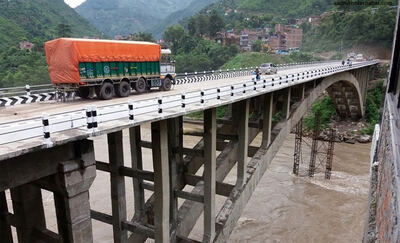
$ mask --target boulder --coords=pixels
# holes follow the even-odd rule
[[[359,136],[355,139],[360,143],[367,143],[371,142],[371,138],[372,139],[370,135],[362,135],[360,136]]]
[[[345,143],[354,144],[356,143],[356,140],[353,138],[349,139],[348,138],[345,142]]]

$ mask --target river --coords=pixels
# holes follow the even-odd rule
[[[370,144],[351,144],[339,143],[335,144],[333,167],[331,180],[325,180],[323,171],[316,174],[314,178],[302,177],[297,177],[292,174],[294,143],[294,135],[290,135],[281,148],[255,190],[230,238],[230,242],[296,242],[300,243],[321,242],[360,242],[363,234],[364,221],[366,216],[367,203],[369,184],[369,154]],[[300,173],[305,174],[305,165],[303,164]],[[307,147],[303,144],[303,148]]]

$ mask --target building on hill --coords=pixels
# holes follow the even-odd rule
[[[218,32],[216,37],[215,40],[218,43],[224,45],[230,45],[234,44],[235,45],[240,46],[240,36],[234,33],[234,30],[229,30],[225,32]]]
[[[32,51],[32,49],[34,45],[34,44],[28,41],[23,41],[19,43],[20,50],[25,50]]]
[[[264,44],[266,44],[268,41],[268,34],[269,30],[268,28],[264,28],[262,29],[261,28],[252,30],[246,29],[242,30],[240,37],[240,46],[242,50],[246,51],[250,51],[251,49],[251,44],[256,41],[260,41]]]
[[[308,22],[312,25],[310,26],[315,27],[319,25],[321,21],[321,16],[312,16],[310,18],[309,16]]]
[[[297,25],[288,25],[276,24],[275,29],[275,34],[271,35],[268,40],[268,42],[270,49],[275,50],[288,50],[291,48],[300,48],[302,45],[302,41],[303,33],[302,28],[301,28]]]

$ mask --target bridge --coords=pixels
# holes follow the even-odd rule
[[[68,103],[47,103],[16,106],[4,110],[0,116],[0,235],[3,243],[14,242],[11,227],[16,227],[18,242],[93,242],[93,219],[112,226],[114,242],[143,242],[150,238],[158,242],[199,242],[188,237],[199,221],[203,231],[203,242],[227,242],[234,227],[262,176],[285,139],[315,101],[325,92],[330,95],[338,113],[344,118],[358,119],[363,116],[366,91],[377,61],[367,61],[349,65],[333,62],[284,70],[273,76],[264,76],[258,81],[247,75],[178,86],[168,93],[155,92],[108,101],[79,101]],[[110,196],[111,214],[92,209],[89,198],[89,190],[96,178],[96,173],[108,173],[110,180]],[[58,232],[47,229],[41,189],[53,192]],[[189,133],[183,129],[183,115],[200,111],[203,115],[203,131]],[[107,145],[104,149],[108,159],[101,160],[95,156],[94,140],[106,137]],[[128,206],[126,179],[132,180],[134,209]],[[199,142],[190,147],[183,141],[188,134],[199,137]],[[147,169],[143,149],[151,149],[151,169]],[[224,180],[234,167],[237,177],[236,182],[230,184]],[[146,139],[142,132],[147,123],[151,125],[151,139]],[[217,108],[228,107],[228,112],[223,118],[217,117]],[[216,205],[217,198],[224,198],[222,205]],[[257,144],[253,142],[258,135],[262,141]],[[14,212],[10,212],[10,199]]]

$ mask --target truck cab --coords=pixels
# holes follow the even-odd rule
[[[173,82],[174,81],[176,76],[175,69],[175,61],[172,56],[172,53],[170,49],[162,49],[161,52],[160,68],[161,80],[168,78]]]

